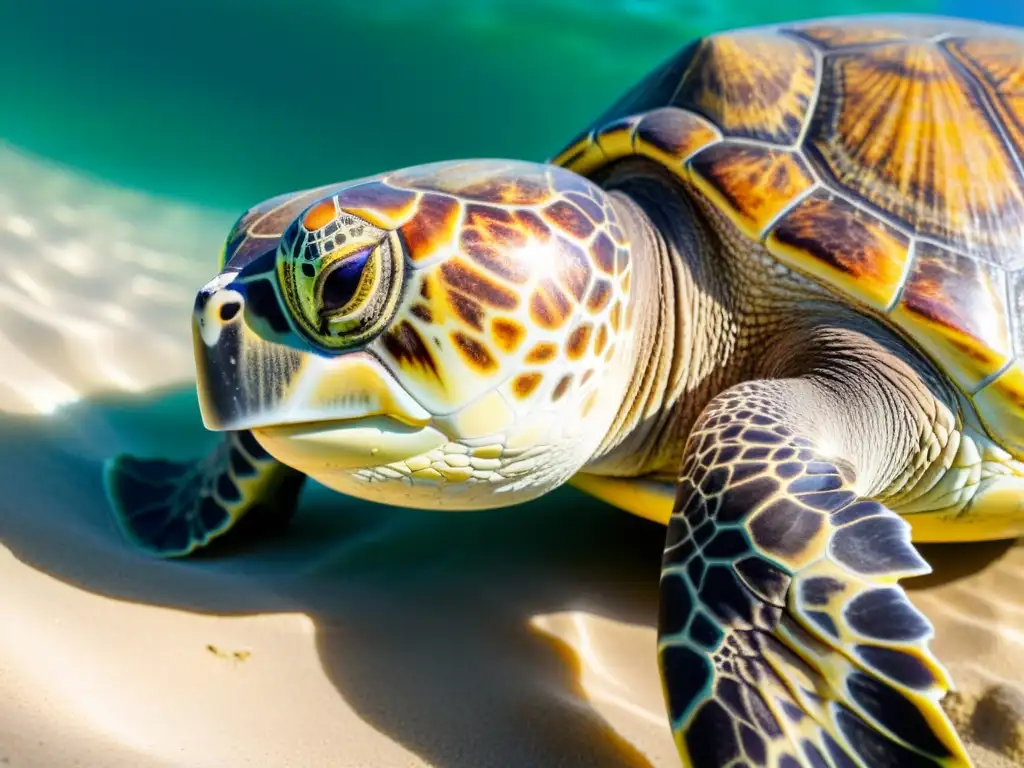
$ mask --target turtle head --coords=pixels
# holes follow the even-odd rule
[[[611,201],[598,187],[562,168],[525,163],[480,160],[421,166],[359,181],[271,200],[245,214],[229,237],[223,271],[199,292],[193,316],[200,405],[206,426],[215,430],[248,429],[275,458],[346,494],[403,506],[461,508],[501,506],[534,497],[566,481],[594,455],[621,407],[632,372],[629,251]]]

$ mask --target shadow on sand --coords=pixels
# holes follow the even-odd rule
[[[511,753],[534,765],[648,767],[649,761],[596,713],[563,703],[579,697],[579,663],[574,652],[528,626],[531,616],[577,608],[632,623],[651,625],[656,621],[657,581],[662,535],[658,526],[620,513],[570,489],[514,509],[458,515],[395,509],[342,497],[311,483],[288,534],[222,550],[215,556],[167,562],[142,556],[121,540],[107,509],[101,478],[102,461],[119,450],[183,458],[204,452],[215,437],[203,431],[191,387],[144,398],[95,400],[73,406],[53,417],[3,417],[0,426],[0,540],[20,561],[74,586],[120,600],[217,615],[302,611],[314,621],[322,666],[336,688],[364,720],[432,764],[454,768],[496,766]],[[542,680],[567,696],[540,695],[522,680]],[[562,727],[530,727],[554,720]]]
[[[187,561],[164,562],[143,556],[121,540],[108,513],[101,480],[101,462],[117,451],[184,458],[205,451],[215,438],[202,429],[191,386],[138,398],[92,399],[50,417],[1,417],[0,432],[0,540],[20,561],[76,587],[121,600],[216,615],[303,612],[314,620],[322,666],[339,693],[367,722],[432,764],[449,768],[487,768],[513,753],[530,765],[647,767],[650,762],[594,712],[563,703],[579,694],[579,663],[574,652],[528,627],[536,614],[577,609],[644,626],[654,626],[657,616],[657,585],[663,530],[567,488],[515,509],[452,515],[388,508],[336,495],[317,485],[307,487],[300,510],[287,534]],[[1006,543],[970,548],[928,547],[924,554],[939,561],[937,573],[920,582],[925,587],[965,577],[1006,552]],[[539,695],[521,680],[543,680],[567,696]],[[530,727],[554,718],[562,727]],[[507,674],[511,663],[523,676]]]

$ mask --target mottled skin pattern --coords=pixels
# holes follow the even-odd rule
[[[570,482],[629,511],[667,523],[659,623],[659,656],[671,723],[684,766],[760,766],[966,766],[970,761],[939,703],[952,681],[928,647],[933,628],[905,597],[898,580],[930,570],[911,542],[1006,538],[1024,534],[1024,346],[1020,305],[1024,275],[1024,38],[1015,30],[936,17],[829,20],[714,35],[686,47],[627,94],[547,165],[483,159],[432,164],[278,197],[243,214],[227,239],[220,272],[197,296],[193,319],[200,404],[206,426],[227,433],[223,445],[193,464],[120,457],[110,464],[108,486],[122,526],[139,545],[163,556],[184,555],[252,521],[290,515],[305,474],[349,495],[409,506],[465,509],[511,505]]]
[[[387,246],[368,260],[362,275],[375,271],[377,262],[396,262],[393,272],[407,272],[374,295],[394,294],[397,304],[368,323],[370,337],[359,353],[385,367],[402,391],[433,417],[434,427],[457,437],[402,461],[313,476],[339,490],[401,505],[403,484],[424,486],[409,492],[412,505],[425,506],[424,488],[437,488],[436,505],[473,507],[505,505],[522,486],[561,484],[594,454],[614,415],[607,401],[598,408],[598,385],[606,392],[627,387],[632,334],[631,267],[623,233],[608,199],[593,184],[560,169],[514,163],[480,165],[451,163],[406,170],[351,186],[314,204],[285,231],[272,258],[231,257],[226,269],[238,271],[233,285],[245,286],[247,319],[240,314],[225,323],[210,305],[204,308],[210,326],[234,328],[257,327],[283,344],[272,349],[254,339],[242,342],[240,355],[276,357],[275,376],[233,379],[224,387],[214,381],[223,343],[200,356],[199,375],[218,428],[257,428],[266,415],[268,394],[304,412],[304,420],[318,420],[325,405],[315,392],[332,391],[337,369],[313,370],[322,358],[299,351],[310,344],[330,344],[332,336],[318,333],[315,311],[289,295],[312,297],[320,277],[376,239]],[[341,338],[365,331],[348,329]]]

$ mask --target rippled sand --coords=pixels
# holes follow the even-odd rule
[[[121,450],[185,457],[209,447],[194,401],[188,319],[194,289],[206,280],[231,217],[107,187],[0,147],[0,710],[0,763],[15,766],[420,766],[676,766],[654,661],[657,570],[662,530],[568,491],[515,510],[449,516],[378,507],[311,488],[288,537],[184,563],[151,561],[122,543],[108,516],[100,479],[101,461]],[[928,548],[938,572],[915,585],[913,596],[937,625],[936,647],[961,687],[948,703],[980,766],[1024,764],[1024,548],[999,545]]]

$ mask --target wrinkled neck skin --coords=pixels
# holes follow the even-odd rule
[[[706,402],[718,392],[741,379],[747,364],[740,345],[741,327],[731,269],[716,243],[716,236],[677,181],[661,168],[643,162],[623,164],[611,170],[607,177],[594,179],[609,192],[629,237],[634,276],[632,294],[637,320],[631,356],[634,374],[608,434],[592,460],[581,471],[600,475],[626,477],[645,475],[675,477],[688,432]]]
[[[614,477],[650,476],[675,481],[689,432],[704,407],[718,393],[742,381],[757,378],[808,377],[821,404],[808,410],[817,416],[804,430],[828,444],[848,436],[839,453],[855,463],[862,492],[886,499],[897,509],[910,504],[917,510],[942,508],[957,479],[935,484],[955,462],[980,465],[980,457],[1006,454],[990,440],[954,386],[920,355],[880,323],[836,301],[829,291],[791,272],[783,270],[760,247],[743,238],[711,208],[696,210],[687,191],[657,167],[630,163],[598,180],[611,196],[628,235],[635,282],[631,297],[637,319],[631,352],[632,378],[605,439],[583,472]]]

